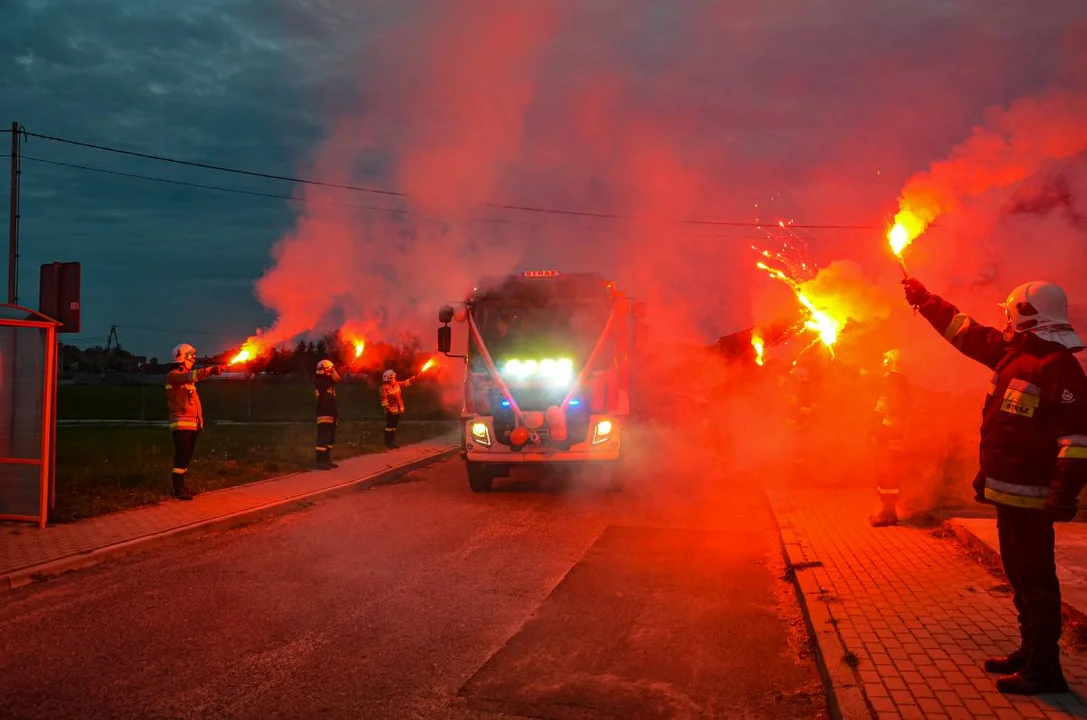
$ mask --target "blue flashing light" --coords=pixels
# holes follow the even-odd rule
[[[509,408],[511,403],[507,400],[502,400],[500,404],[501,404],[501,406],[505,408]]]
[[[569,405],[572,406],[579,406],[580,404],[580,400],[576,399],[574,399],[570,401]]]

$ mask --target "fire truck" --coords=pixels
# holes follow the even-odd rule
[[[475,492],[489,492],[496,478],[507,477],[513,465],[593,467],[601,471],[612,489],[620,490],[622,474],[616,470],[622,455],[622,438],[630,413],[630,364],[639,339],[644,337],[645,304],[629,299],[600,274],[536,270],[511,276],[483,279],[464,302],[443,307],[439,312],[438,351],[450,357],[463,358],[467,366],[461,417],[461,455],[466,465],[470,488]],[[466,355],[452,355],[452,322],[466,326]]]

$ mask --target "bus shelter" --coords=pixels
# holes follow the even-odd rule
[[[57,330],[59,323],[35,311],[17,306],[0,304],[0,520],[35,522],[45,528],[50,503],[53,473],[55,430],[55,396],[57,384]]]

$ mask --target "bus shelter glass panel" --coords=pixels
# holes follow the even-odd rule
[[[43,495],[47,490],[45,471],[47,467],[43,453],[44,402],[46,393],[48,350],[51,332],[48,328],[0,324],[0,434],[0,518],[38,520],[43,508]]]

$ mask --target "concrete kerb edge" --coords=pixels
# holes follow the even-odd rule
[[[816,641],[814,648],[816,663],[827,696],[828,710],[831,717],[842,720],[872,719],[874,714],[856,674],[843,660],[849,651],[837,630],[837,621],[830,609],[830,605],[818,598],[822,589],[816,579],[803,566],[803,544],[791,527],[783,525],[770,501],[771,511],[775,518],[782,555],[793,584],[809,635]]]
[[[952,520],[945,520],[942,524],[943,529],[950,531],[961,546],[974,554],[980,563],[992,573],[1001,579],[1006,581],[1001,557],[998,551],[990,546],[961,524]],[[1078,623],[1087,624],[1087,613],[1069,604],[1062,599],[1062,606],[1067,616],[1075,618]]]
[[[256,507],[121,542],[34,566],[19,569],[0,577],[0,592],[14,590],[71,571],[85,569],[112,558],[147,549],[157,544],[187,535],[238,528],[309,507],[315,500],[334,496],[347,490],[359,490],[374,486],[381,482],[445,459],[459,452],[459,448],[451,447],[412,461],[360,478],[288,498],[272,501]]]

